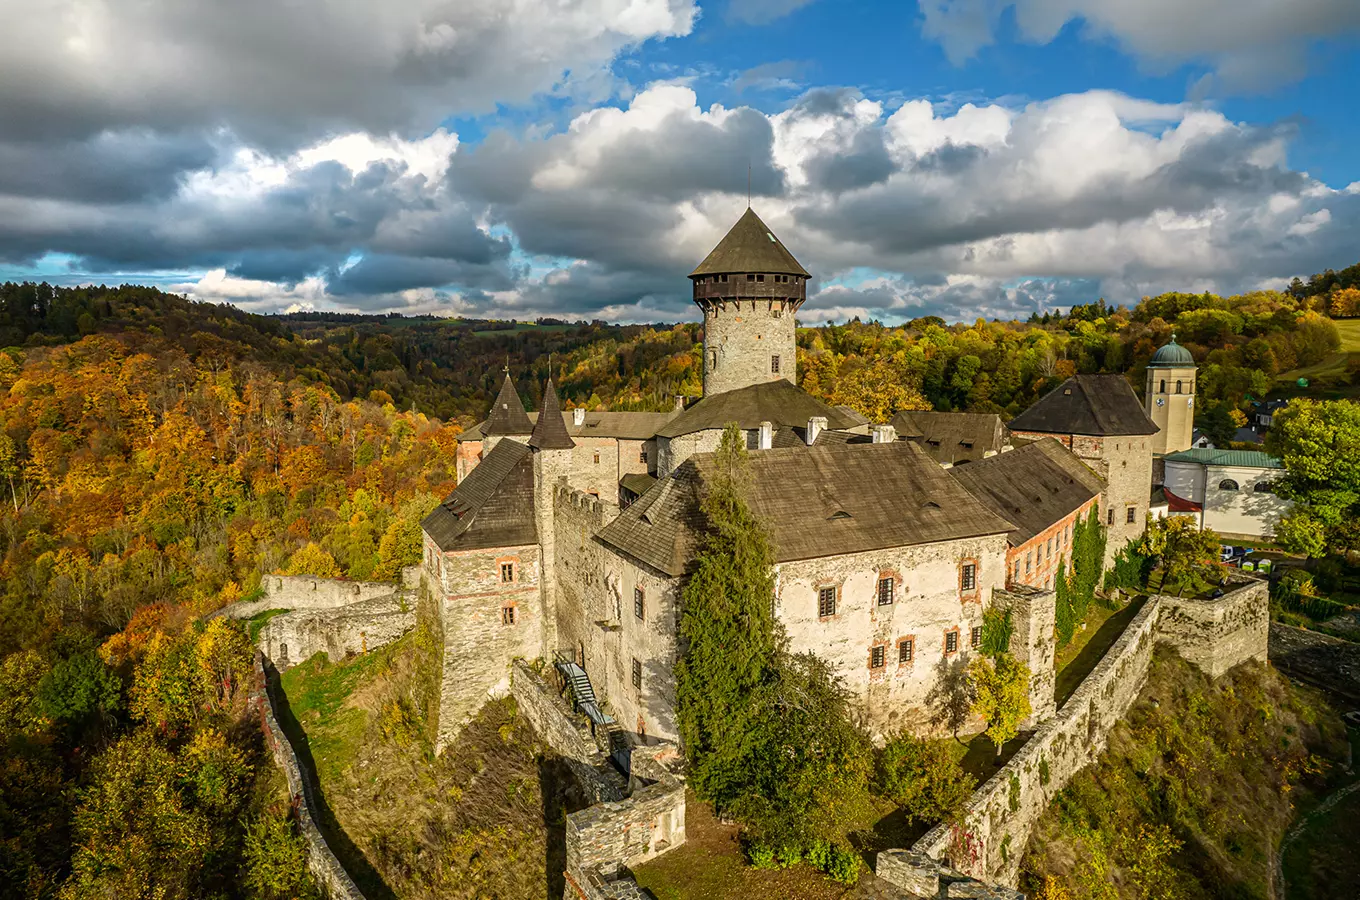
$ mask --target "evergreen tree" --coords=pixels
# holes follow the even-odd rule
[[[697,568],[683,591],[680,631],[687,648],[677,667],[677,700],[679,727],[689,761],[691,782],[699,796],[722,808],[733,800],[752,776],[747,767],[753,751],[753,718],[759,689],[772,681],[779,639],[773,615],[774,555],[768,531],[752,512],[742,496],[748,458],[742,434],[735,425],[726,427],[700,504],[708,529],[697,554]]]

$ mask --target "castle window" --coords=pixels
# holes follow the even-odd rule
[[[644,619],[644,614],[645,596],[642,587],[635,587],[634,594],[634,605],[635,617],[640,620]]]
[[[710,354],[710,370],[716,370],[717,363],[718,359],[717,351],[713,350]]]
[[[516,621],[516,607],[508,605],[502,608],[502,624],[507,626],[514,625]]]
[[[983,630],[981,626],[975,626],[971,628],[970,639],[970,645],[972,648],[976,648],[980,647],[982,640],[982,632]]]
[[[1167,384],[1165,379],[1160,380],[1160,388],[1159,393],[1166,393]]]
[[[1223,479],[1218,486],[1219,490],[1226,491],[1235,491],[1239,490],[1239,484],[1235,481],[1231,479]]]
[[[757,283],[758,282],[763,282],[764,278],[763,274],[755,275]]]
[[[1114,522],[1114,511],[1112,508],[1107,511],[1107,525],[1113,526]]]
[[[1274,493],[1275,491],[1273,482],[1267,481],[1260,481],[1255,484],[1253,488],[1254,492],[1259,493]]]
[[[899,651],[899,664],[907,664],[913,662],[914,648],[914,639],[910,638],[904,638],[899,641],[898,647]]]
[[[970,562],[964,562],[960,568],[960,590],[966,593],[972,592],[977,590],[977,567],[976,563]]]
[[[728,276],[725,274],[715,277],[723,283],[726,283],[728,280]]]
[[[600,462],[600,453],[596,450],[593,455],[593,461],[597,466]]]
[[[1033,566],[1033,557],[1032,552],[1027,552],[1025,562],[1026,574],[1032,572]]]
[[[886,654],[884,645],[876,645],[871,648],[870,657],[870,669],[880,669],[884,667]]]
[[[632,681],[634,688],[641,690],[642,684],[642,663],[636,658],[632,658]]]
[[[1019,559],[1017,558],[1015,562],[1014,571],[1014,579],[1019,580],[1021,576],[1021,564]]]
[[[822,587],[818,593],[818,613],[819,617],[824,619],[834,616],[836,612],[836,587]]]
[[[501,583],[513,583],[515,580],[514,563],[506,562],[500,564]]]
[[[883,577],[878,580],[877,595],[877,602],[879,606],[891,605],[894,601],[894,597],[895,583],[893,578],[889,577]]]
[[[776,354],[771,356],[771,374],[779,374],[781,361],[780,356]]]
[[[958,652],[959,634],[959,630],[956,628],[945,633],[945,653],[950,654]]]
[[[1135,524],[1137,512],[1137,508],[1133,506],[1129,506],[1126,511],[1126,524]]]
[[[1182,381],[1178,380],[1176,383],[1176,394],[1180,394],[1183,393]]]
[[[648,462],[646,449],[644,447],[639,450],[639,462],[644,464]]]
[[[772,309],[772,317],[777,319],[782,317],[782,309]]]

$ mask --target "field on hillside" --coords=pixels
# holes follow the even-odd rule
[[[1057,797],[1032,834],[1023,866],[1021,887],[1035,896],[1130,900],[1145,898],[1274,898],[1275,851],[1292,820],[1347,778],[1339,769],[1349,743],[1338,715],[1316,691],[1295,686],[1273,669],[1247,663],[1215,683],[1173,654],[1159,651],[1139,700],[1113,733],[1097,765],[1079,774]]]
[[[1283,383],[1292,383],[1301,377],[1312,381],[1321,378],[1341,376],[1345,374],[1351,359],[1360,354],[1360,319],[1342,319],[1334,321],[1341,338],[1339,350],[1313,365],[1294,369],[1277,375],[1277,381]]]
[[[424,717],[428,648],[419,629],[389,647],[332,664],[322,653],[282,674],[281,682],[288,703],[280,718],[300,752],[304,748],[319,776],[322,826],[334,851],[370,900],[556,900],[563,895],[564,813],[581,805],[562,793],[566,779],[556,758],[545,752],[531,726],[517,716],[513,700],[491,701],[444,754],[436,758],[426,737]]]

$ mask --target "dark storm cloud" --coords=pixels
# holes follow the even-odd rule
[[[350,302],[355,298],[395,293],[417,288],[454,285],[480,291],[503,291],[513,287],[514,282],[506,268],[451,259],[399,256],[371,253],[342,271],[332,270],[326,274],[329,292]]]
[[[211,143],[199,136],[163,136],[148,132],[103,133],[84,140],[45,142],[0,141],[0,195],[109,203],[168,198],[178,190],[186,173],[206,168],[218,159],[218,151]]]
[[[828,150],[818,154],[808,161],[805,167],[812,185],[833,194],[837,194],[885,182],[897,169],[888,152],[882,129],[874,129],[857,132],[846,151]]]

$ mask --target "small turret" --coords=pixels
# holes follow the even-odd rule
[[[529,446],[536,450],[568,450],[575,447],[575,442],[569,435],[564,424],[559,401],[552,381],[549,378],[545,390],[543,403],[529,440]]]

